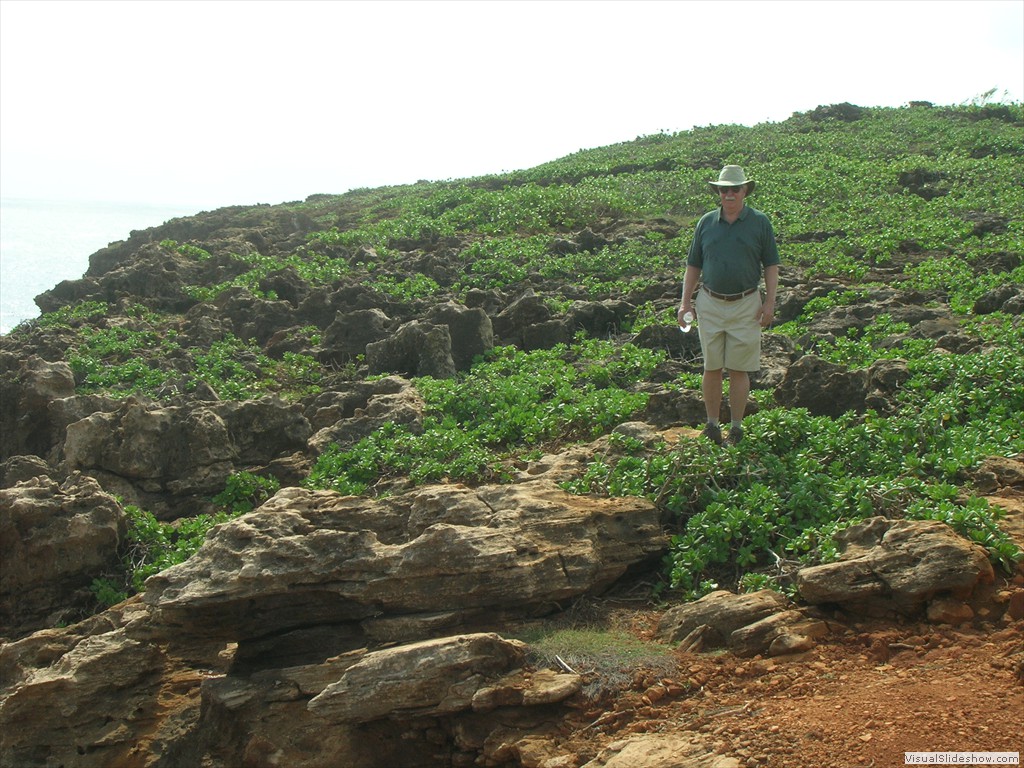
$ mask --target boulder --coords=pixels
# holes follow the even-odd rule
[[[521,329],[518,336],[507,340],[517,345],[525,351],[529,351],[541,349],[550,349],[558,344],[570,344],[574,336],[574,325],[568,318],[560,317],[526,326]]]
[[[520,339],[527,328],[552,320],[552,313],[543,296],[537,295],[531,290],[515,300],[497,314],[493,321],[493,327],[495,335],[503,339]]]
[[[652,424],[664,427],[681,424],[690,425],[703,424],[706,420],[706,410],[701,393],[695,390],[669,391],[662,387],[648,386],[643,389],[649,392],[647,405],[643,413],[644,420]],[[724,402],[720,414],[720,418],[727,420],[728,410]],[[754,412],[752,407],[748,413]]]
[[[393,716],[449,715],[472,708],[475,696],[511,670],[523,666],[526,648],[520,643],[508,641],[491,632],[428,640],[372,652],[345,670],[340,679],[308,702],[308,710],[332,723],[360,723]]]
[[[453,355],[451,334],[447,325],[436,325],[422,321],[413,321],[400,327],[393,335],[366,346],[366,361],[370,374],[395,373],[410,377],[429,376],[436,378],[451,378],[455,376],[456,369]]]
[[[786,610],[789,606],[787,599],[780,593],[766,589],[751,593],[736,594],[723,590],[714,591],[695,601],[671,608],[662,616],[657,629],[657,637],[662,641],[675,644],[683,641],[695,631],[703,627],[709,628],[702,632],[704,645],[709,646],[724,646],[734,632],[769,616]]]
[[[884,415],[894,412],[897,407],[896,397],[902,386],[911,376],[909,369],[905,361],[896,359],[879,359],[868,368],[868,379],[864,401],[864,406]]]
[[[827,635],[829,631],[827,624],[820,620],[806,617],[800,610],[787,610],[779,613],[775,613],[733,631],[728,638],[728,649],[738,656],[749,657],[761,654],[771,656],[786,655],[809,650],[815,646],[817,640]]]
[[[494,336],[491,320],[482,308],[470,308],[450,301],[435,306],[427,313],[425,320],[430,324],[448,326],[451,343],[451,356],[456,370],[464,371],[470,368],[475,358],[484,354],[494,347]]]
[[[691,362],[698,362],[701,358],[701,348],[698,334],[694,332],[682,333],[677,325],[673,324],[669,325],[659,324],[655,325],[647,325],[629,339],[631,343],[639,347],[654,349],[664,349],[675,357]]]
[[[323,333],[321,360],[325,362],[332,362],[339,365],[344,365],[365,354],[368,345],[386,338],[391,331],[392,320],[381,310],[375,309],[361,309],[339,314]]]
[[[62,484],[43,474],[0,491],[0,561],[3,567],[0,582],[0,624],[5,634],[21,634],[91,612],[95,599],[89,588],[93,580],[118,564],[118,549],[126,534],[127,524],[124,510],[114,498],[103,492],[98,483],[91,478],[75,475]]]
[[[786,407],[807,409],[811,414],[836,417],[848,411],[863,410],[868,386],[868,373],[863,370],[850,371],[842,366],[830,363],[814,355],[805,355],[791,365],[775,394],[777,402]]]
[[[169,518],[196,513],[196,509],[176,509],[175,498],[185,507],[197,496],[208,497],[223,491],[226,479],[239,468],[266,464],[284,454],[304,449],[311,430],[299,407],[270,397],[259,401],[196,403],[166,406],[134,395],[119,403],[115,411],[98,411],[67,426],[64,452],[69,468],[93,474],[107,487],[148,508],[145,496],[163,495],[163,506],[150,510]]]
[[[32,454],[46,458],[55,442],[59,440],[58,429],[52,419],[48,408],[51,402],[74,395],[75,381],[70,366],[64,362],[49,362],[35,355],[21,361],[13,355],[4,354],[0,359],[3,365],[0,375],[0,461],[19,455]]]
[[[474,489],[452,484],[422,487],[407,493],[377,500],[295,488],[283,489],[256,511],[214,528],[199,551],[189,560],[148,579],[145,599],[165,620],[194,632],[242,642],[317,624],[359,624],[382,615],[415,617],[448,614],[450,624],[488,613],[552,610],[561,602],[605,589],[634,565],[661,555],[666,545],[658,510],[646,500],[629,498],[606,499],[572,496],[550,483],[539,481]],[[415,632],[437,631],[438,626],[408,622]]]
[[[636,307],[627,302],[618,300],[605,300],[600,302],[592,301],[574,301],[567,312],[567,319],[575,329],[585,331],[588,335],[599,338],[605,338],[610,334],[618,333],[628,318],[636,313]]]
[[[226,321],[234,330],[234,334],[242,339],[253,340],[259,345],[265,345],[271,337],[281,329],[298,325],[297,311],[287,301],[267,300],[253,296],[245,287],[228,288],[214,300],[214,304],[222,314]]]
[[[836,537],[843,549],[839,561],[802,569],[797,572],[797,588],[802,598],[812,604],[836,604],[852,612],[878,616],[896,613],[911,616],[922,613],[930,601],[937,597],[952,597],[962,600],[970,595],[977,585],[994,581],[994,573],[984,548],[959,536],[946,524],[934,521],[894,520],[876,517],[850,527]]]

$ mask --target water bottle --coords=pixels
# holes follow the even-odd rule
[[[693,326],[694,318],[693,312],[687,311],[683,316],[682,323],[679,327],[683,333],[689,333]]]

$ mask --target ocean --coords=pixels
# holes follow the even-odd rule
[[[40,312],[34,303],[34,297],[68,279],[82,278],[88,268],[90,255],[111,243],[127,239],[131,231],[157,226],[173,218],[197,213],[204,209],[200,207],[140,205],[127,203],[87,202],[3,198],[0,202],[0,334],[6,334],[21,322],[38,317]]]

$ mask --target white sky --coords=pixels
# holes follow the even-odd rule
[[[0,0],[0,191],[4,197],[116,201],[210,207],[303,199],[312,193],[480,175],[530,167],[577,151],[698,125],[779,121],[817,106],[847,101],[864,106],[900,106],[914,99],[959,105],[995,87],[997,101],[1020,101],[1024,95],[1024,0],[859,0],[845,1],[551,0],[193,1]]]

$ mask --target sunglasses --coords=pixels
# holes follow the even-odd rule
[[[739,185],[735,186],[718,186],[718,190],[720,194],[724,193],[733,192],[737,192],[741,190],[745,189],[746,185]]]

